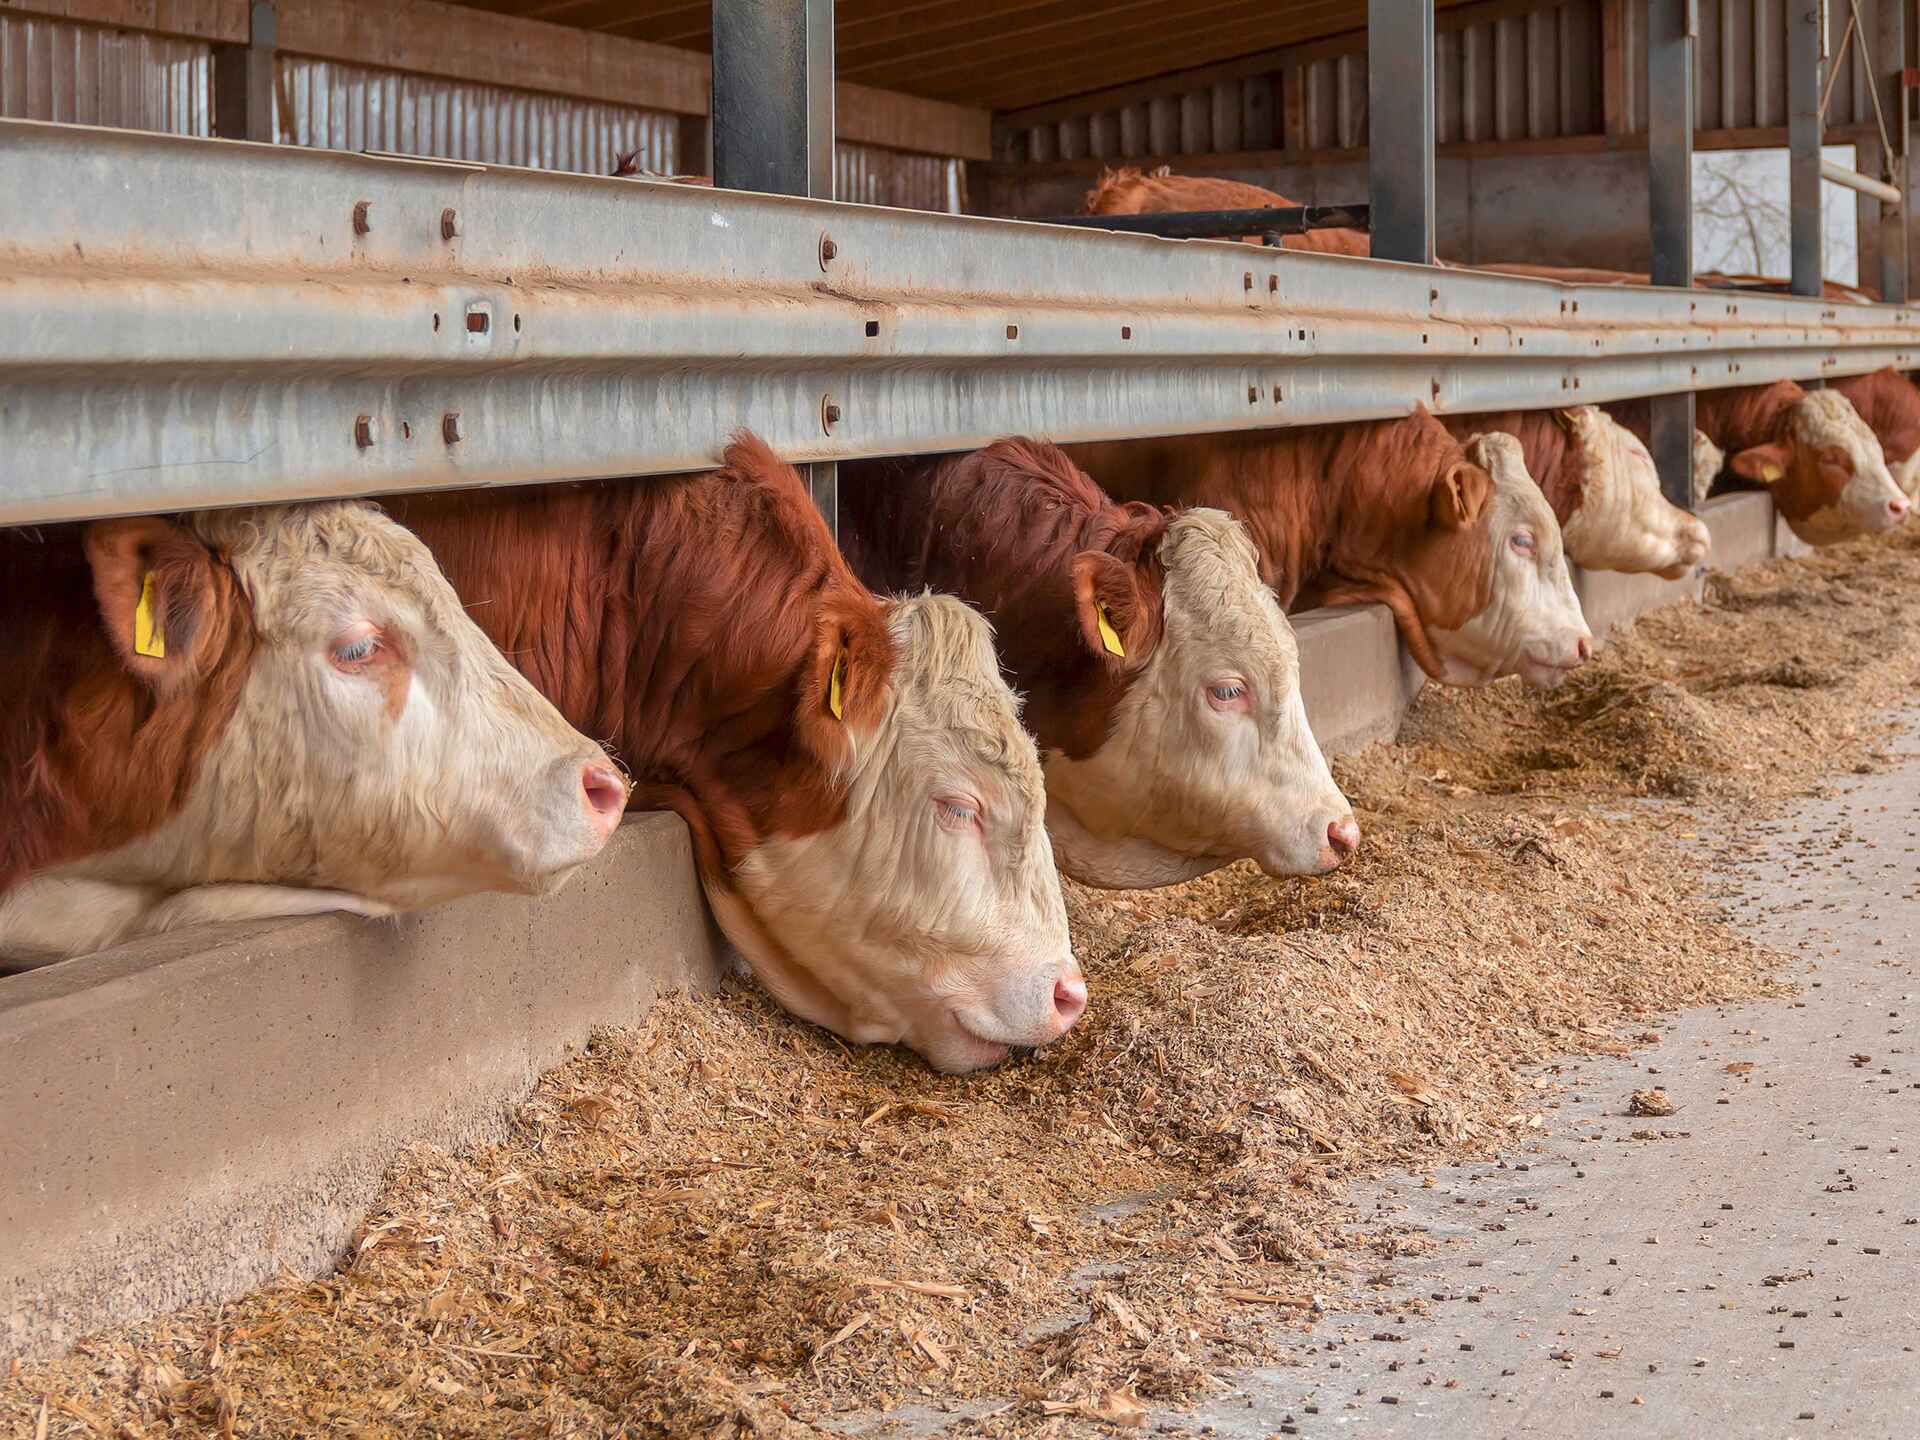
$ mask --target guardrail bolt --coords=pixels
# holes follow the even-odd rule
[[[378,439],[378,424],[371,415],[362,414],[356,418],[354,430],[355,443],[361,449],[369,448],[376,444]]]
[[[371,228],[371,213],[372,201],[363,200],[356,203],[353,210],[353,225],[355,233],[359,235],[365,235],[369,233]]]
[[[448,412],[443,415],[442,430],[444,441],[449,445],[461,442],[465,437],[463,421],[460,412]]]
[[[841,407],[832,401],[830,397],[823,397],[822,412],[823,429],[830,434],[835,426],[839,423],[842,417]]]
[[[440,229],[443,240],[450,242],[460,234],[457,213],[453,207],[443,209],[440,221]]]
[[[831,262],[837,258],[838,250],[837,245],[830,236],[822,236],[819,248],[819,259],[821,267],[824,271]]]

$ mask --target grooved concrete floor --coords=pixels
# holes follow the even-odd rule
[[[1538,1151],[1480,1164],[1393,1178],[1355,1196],[1371,1230],[1389,1222],[1427,1231],[1438,1243],[1426,1255],[1381,1263],[1396,1276],[1378,1299],[1431,1296],[1429,1318],[1333,1313],[1296,1347],[1291,1362],[1243,1379],[1243,1388],[1188,1415],[1155,1415],[1158,1429],[1223,1436],[1482,1437],[1911,1437],[1920,1434],[1920,938],[1920,728],[1908,729],[1891,772],[1847,780],[1831,798],[1803,802],[1782,819],[1748,826],[1720,863],[1731,905],[1748,933],[1808,960],[1799,997],[1689,1012],[1659,1026],[1663,1039],[1630,1057],[1572,1063],[1554,1078],[1566,1087]],[[1625,1114],[1631,1091],[1661,1085],[1681,1108],[1663,1120]]]

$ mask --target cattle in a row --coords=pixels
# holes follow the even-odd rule
[[[0,957],[14,965],[58,959],[192,923],[334,912],[385,915],[486,889],[548,892],[604,846],[626,806],[628,783],[597,744],[571,728],[480,632],[419,541],[370,505],[334,503],[0,532],[0,665],[9,693],[0,721]]]
[[[1358,828],[1310,732],[1300,692],[1297,645],[1274,596],[1261,581],[1246,528],[1221,510],[1116,504],[1056,447],[1014,439],[956,458],[842,464],[840,478],[842,541],[863,576],[882,590],[946,590],[979,607],[996,627],[1003,666],[1026,698],[1026,719],[1045,756],[1049,827],[1062,870],[1085,883],[1116,888],[1173,884],[1247,856],[1276,876],[1334,869],[1358,844]]]

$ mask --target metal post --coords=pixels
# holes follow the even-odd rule
[[[1885,166],[1901,193],[1899,202],[1881,208],[1879,238],[1881,299],[1887,303],[1905,303],[1909,295],[1908,283],[1912,203],[1911,199],[1910,134],[1904,79],[1906,55],[1906,0],[1880,0],[1873,53],[1878,73],[1871,78],[1880,90],[1881,113],[1885,118],[1891,142],[1891,153],[1884,156]]]
[[[1647,51],[1651,282],[1656,285],[1690,289],[1693,283],[1693,226],[1692,181],[1695,104],[1695,45],[1698,29],[1696,0],[1650,0]],[[1650,398],[1650,445],[1665,496],[1675,505],[1692,509],[1692,447],[1695,401],[1692,391]]]
[[[1368,160],[1372,227],[1371,253],[1374,257],[1429,264],[1435,259],[1435,178],[1434,133],[1435,105],[1434,0],[1369,0],[1367,37],[1369,100]]]
[[[835,81],[833,0],[713,0],[712,118],[711,141],[715,184],[720,187],[832,199],[834,195]],[[837,537],[837,465],[828,461],[807,466],[812,495]],[[823,428],[840,424],[840,402],[831,395],[822,397]],[[820,264],[830,278],[837,250],[831,237],[822,237]]]
[[[213,100],[212,130],[217,137],[271,143],[275,141],[274,101],[276,74],[277,16],[272,0],[254,0],[249,15],[249,42],[244,45],[221,45],[214,48],[212,84]]]
[[[1819,107],[1826,46],[1827,0],[1790,0],[1787,5],[1790,172],[1791,283],[1793,294],[1819,297],[1823,292],[1824,269],[1822,176],[1821,172],[1822,124]]]

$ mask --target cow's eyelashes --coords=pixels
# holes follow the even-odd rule
[[[1529,531],[1521,530],[1514,533],[1510,538],[1509,543],[1514,552],[1520,555],[1530,557],[1535,553],[1536,547],[1535,537]]]
[[[1249,687],[1244,680],[1234,678],[1213,683],[1207,687],[1207,696],[1210,704],[1219,709],[1245,708],[1249,694]]]
[[[965,797],[936,797],[934,802],[937,818],[943,827],[956,830],[978,828],[982,820],[981,809],[977,802]]]
[[[364,624],[353,627],[335,639],[331,647],[331,660],[337,666],[344,669],[358,668],[370,661],[380,648],[380,634],[373,626]]]

